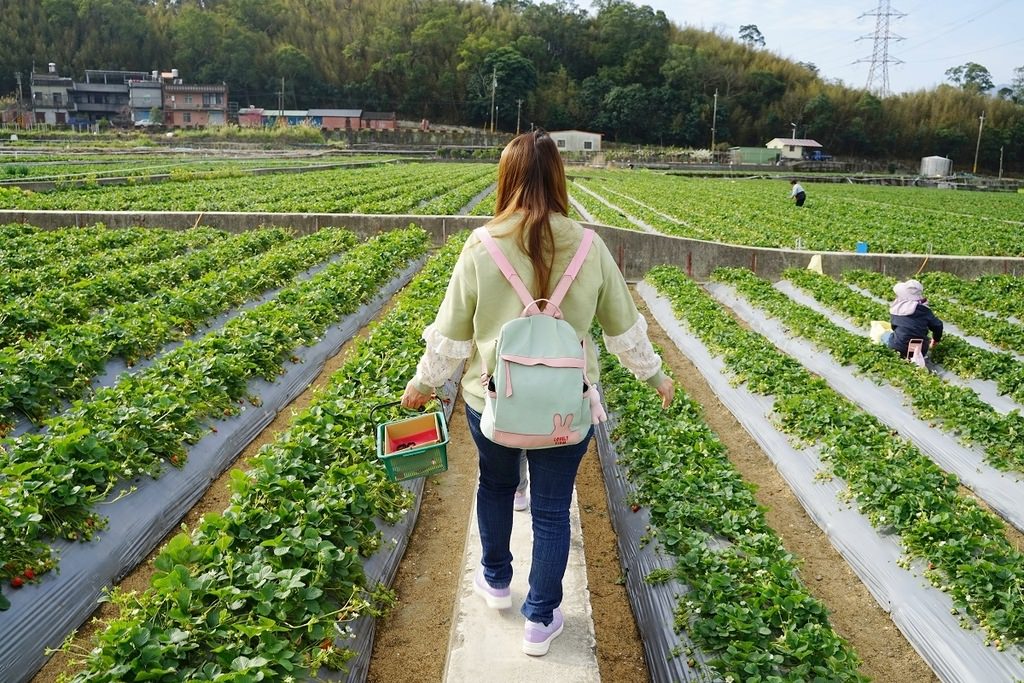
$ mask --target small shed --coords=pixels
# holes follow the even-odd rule
[[[823,145],[812,139],[786,138],[774,138],[766,144],[766,148],[773,150],[778,150],[782,159],[799,160],[811,157],[811,152],[807,150],[821,149]]]
[[[601,151],[601,146],[602,134],[576,130],[567,130],[563,131],[553,131],[549,132],[550,137],[554,140],[560,152],[597,152]]]
[[[952,175],[952,162],[949,158],[938,156],[929,156],[921,158],[920,171],[920,175],[927,177],[944,177]]]
[[[263,125],[272,127],[280,125],[295,126],[304,125],[307,121],[308,110],[265,110],[263,114]]]
[[[397,118],[395,112],[363,112],[361,118],[361,127],[376,130],[397,130]]]
[[[311,125],[327,130],[359,130],[363,110],[357,109],[332,109],[322,108],[320,109],[309,109],[308,114]]]
[[[729,150],[729,163],[736,165],[775,165],[779,159],[780,153],[778,150],[759,147],[731,147]]]
[[[238,119],[240,127],[253,128],[260,128],[263,124],[264,109],[257,107],[247,107],[238,109]]]

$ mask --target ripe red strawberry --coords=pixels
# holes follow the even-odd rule
[[[23,575],[26,579],[31,580],[35,578],[35,574],[33,569],[30,567],[28,567],[24,570]]]
[[[635,513],[639,511],[640,510],[640,506],[639,505],[635,503],[631,505],[631,511]]]
[[[14,576],[16,577],[11,578],[10,582],[12,587],[17,588],[21,587],[24,583],[23,579],[19,576]]]

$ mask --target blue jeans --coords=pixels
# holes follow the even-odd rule
[[[592,428],[583,441],[575,445],[526,451],[529,470],[533,543],[528,595],[520,611],[528,620],[548,624],[552,621],[552,612],[562,601],[562,581],[567,563],[570,541],[569,511],[577,470],[593,434]],[[482,546],[482,566],[487,583],[496,588],[504,588],[510,585],[513,573],[510,540],[513,522],[513,498],[520,480],[519,461],[521,450],[496,444],[485,437],[480,430],[480,414],[466,406],[468,427],[478,449],[480,474],[477,495],[477,517]]]

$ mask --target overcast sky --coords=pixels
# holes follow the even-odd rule
[[[825,79],[838,79],[853,87],[866,87],[877,17],[860,15],[877,11],[879,0],[632,0],[636,4],[663,11],[675,24],[711,30],[736,39],[740,25],[755,24],[766,39],[765,48],[791,60],[816,63]],[[890,31],[905,40],[889,42],[889,54],[905,63],[888,65],[890,90],[894,93],[930,88],[946,81],[945,70],[972,61],[987,67],[996,86],[1009,84],[1015,68],[1024,66],[1024,0],[890,0],[890,8],[907,16],[890,18]],[[865,63],[852,63],[865,58]]]

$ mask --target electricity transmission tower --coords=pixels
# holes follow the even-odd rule
[[[853,63],[870,62],[866,88],[882,97],[890,95],[888,71],[888,64],[902,64],[903,61],[889,55],[889,41],[905,40],[903,37],[890,32],[890,18],[903,18],[906,14],[891,8],[890,0],[878,0],[878,6],[874,12],[866,12],[859,17],[876,16],[876,26],[873,35],[862,36],[859,40],[873,38],[873,52],[871,58],[862,58]]]

